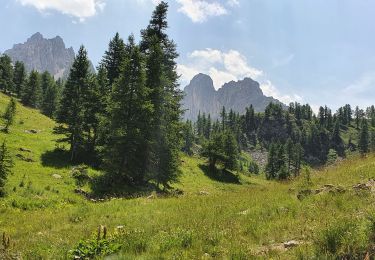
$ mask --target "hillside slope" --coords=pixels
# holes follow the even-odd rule
[[[35,110],[25,108],[18,104],[16,120],[9,134],[0,133],[0,140],[6,139],[15,160],[14,174],[10,176],[6,188],[9,197],[0,198],[0,232],[10,236],[12,246],[5,253],[0,249],[0,257],[5,254],[30,259],[56,259],[68,257],[69,251],[77,246],[80,240],[95,237],[99,224],[108,228],[108,244],[120,245],[120,250],[115,253],[111,259],[154,259],[158,258],[197,259],[223,258],[246,259],[253,257],[268,258],[276,256],[285,259],[351,255],[361,256],[371,250],[371,236],[375,230],[371,229],[375,222],[374,192],[354,189],[353,185],[375,178],[375,157],[359,158],[354,157],[340,163],[312,173],[310,182],[306,172],[297,180],[283,183],[265,180],[263,176],[240,176],[240,183],[223,182],[205,174],[205,161],[195,157],[183,157],[181,180],[174,185],[182,194],[160,196],[155,194],[134,199],[114,198],[101,202],[93,202],[74,192],[76,185],[71,175],[71,168],[64,152],[54,152],[56,136],[52,131],[55,123]],[[0,112],[4,111],[9,98],[0,94]],[[282,243],[292,240],[301,244],[288,250]],[[92,177],[101,173],[90,168],[89,172]],[[322,190],[318,195],[308,195],[318,189]],[[305,194],[305,198],[297,199],[298,194]],[[32,152],[20,151],[21,147]],[[87,192],[91,187],[85,185]],[[28,163],[25,158],[33,159]]]

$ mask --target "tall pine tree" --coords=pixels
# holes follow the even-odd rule
[[[67,82],[63,91],[59,109],[57,116],[57,122],[64,124],[63,132],[67,137],[66,141],[70,144],[70,157],[71,161],[76,161],[84,147],[84,106],[85,98],[89,85],[89,63],[87,55],[87,52],[83,46],[81,46],[71,68]]]

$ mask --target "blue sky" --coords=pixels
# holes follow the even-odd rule
[[[347,103],[354,105],[366,106],[375,103],[375,1],[368,0],[170,0],[169,20],[169,35],[177,43],[180,56],[178,60],[182,88],[195,73],[203,72],[211,75],[217,89],[226,81],[240,79],[249,76],[259,81],[264,92],[285,102],[296,101],[309,103],[314,107],[326,104],[335,109],[340,105]],[[133,32],[139,40],[139,31],[147,26],[151,14],[157,0],[1,0],[0,21],[2,25],[2,35],[0,43],[0,52],[10,48],[15,43],[23,42],[34,33],[38,31],[48,38],[60,35],[64,40],[66,45],[77,50],[80,44],[85,45],[94,64],[98,63],[107,47],[110,38],[118,31],[124,39]]]

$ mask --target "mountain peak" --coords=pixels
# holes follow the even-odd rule
[[[29,42],[30,41],[39,41],[44,39],[42,34],[39,32],[37,32],[31,36],[27,41]]]
[[[74,60],[75,55],[73,49],[69,48],[70,49],[65,48],[64,40],[60,36],[50,39],[45,39],[40,32],[36,32],[24,43],[15,44],[12,49],[6,50],[4,53],[8,55],[12,60],[13,62],[20,61],[24,63],[27,71],[36,70],[40,72],[48,71],[50,73],[56,78],[62,78],[66,77]]]
[[[246,108],[252,105],[257,112],[262,112],[270,102],[282,104],[285,107],[281,102],[271,97],[265,96],[262,91],[258,82],[248,77],[241,80],[225,83],[221,88],[216,91],[213,85],[213,82],[210,76],[202,73],[195,75],[188,85],[184,88],[185,95],[182,103],[185,110],[185,119],[196,120],[197,116],[199,112],[203,113],[210,114],[212,118],[218,118],[220,110],[223,106],[228,110],[232,109],[234,112],[244,113]]]
[[[204,88],[212,90],[215,90],[214,84],[211,77],[206,74],[200,73],[199,73],[192,78],[189,85],[187,86],[195,86],[200,88]]]

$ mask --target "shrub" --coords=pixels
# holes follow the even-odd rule
[[[84,165],[78,165],[80,166],[73,167],[71,172],[72,176],[76,181],[76,184],[81,187],[85,185],[90,179],[90,177],[88,174],[88,166]]]
[[[337,160],[338,156],[337,152],[333,149],[330,149],[327,156],[327,164],[334,164]]]
[[[258,164],[254,161],[251,161],[249,164],[248,168],[249,172],[255,174],[259,174],[259,168]]]
[[[106,227],[100,226],[96,236],[97,237],[85,240],[81,240],[75,248],[69,252],[71,259],[90,259],[94,258],[98,256],[104,256],[112,254],[117,252],[121,249],[121,245],[116,241],[114,237],[107,237],[107,231]]]
[[[342,259],[363,259],[365,255],[370,242],[371,229],[368,222],[363,221],[345,220],[345,219],[335,223],[324,230],[320,233],[315,241],[315,245],[317,256],[318,258],[323,257]]]

